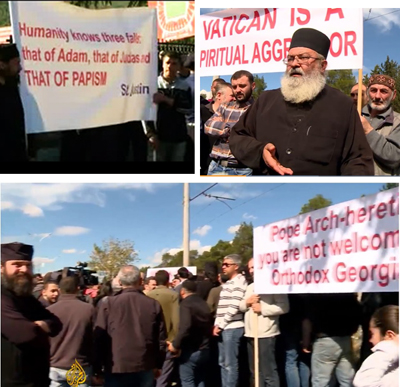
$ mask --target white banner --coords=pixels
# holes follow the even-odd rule
[[[254,229],[254,246],[255,292],[259,294],[319,293],[371,292],[399,291],[399,193],[397,188],[342,203]]]
[[[287,55],[293,33],[299,28],[314,28],[326,34],[331,39],[331,47],[327,58],[328,62],[328,69],[360,69],[363,65],[363,27],[362,8],[353,8],[349,9],[335,8],[308,9],[304,8],[282,8],[248,9],[230,9],[200,16],[201,32],[197,46],[200,51],[200,76],[230,75],[239,70],[245,70],[256,73],[284,72],[286,67],[282,61]]]
[[[20,51],[23,70],[21,74],[21,95],[24,107],[27,133],[34,133],[98,127],[138,120],[156,120],[156,108],[152,101],[152,96],[157,90],[157,65],[158,64],[156,10],[146,8],[132,8],[97,10],[84,9],[61,2],[45,1],[11,1],[10,9],[14,39]]]
[[[147,269],[147,272],[146,277],[155,276],[155,275],[158,271],[163,270],[167,271],[169,274],[169,280],[172,281],[174,276],[178,273],[178,271],[182,266],[180,267],[171,267],[155,268]],[[186,267],[192,275],[196,275],[197,273],[197,267],[193,266],[189,266],[187,267]]]

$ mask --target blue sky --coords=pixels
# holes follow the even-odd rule
[[[364,53],[363,64],[364,62],[363,74],[369,73],[376,65],[385,62],[388,55],[393,60],[400,63],[400,51],[399,47],[400,25],[400,9],[390,8],[371,8],[373,9],[363,8],[364,20]],[[280,87],[280,79],[283,73],[266,73],[257,75],[262,75],[267,84],[267,89],[274,89]],[[209,91],[213,77],[200,77],[200,90],[204,90]],[[218,11],[223,8],[204,8],[199,10],[201,14]],[[220,76],[229,82],[230,76]],[[358,70],[354,72],[358,78]],[[282,64],[283,72],[285,66]]]
[[[1,184],[1,231],[2,243],[17,241],[35,245],[35,268],[42,273],[75,265],[77,261],[87,261],[94,243],[102,245],[102,241],[110,237],[133,240],[139,253],[138,266],[155,266],[160,263],[162,254],[166,252],[177,253],[182,246],[182,206],[183,184],[113,184]],[[190,209],[191,248],[203,251],[216,244],[220,239],[230,241],[241,222],[252,222],[255,227],[297,215],[303,205],[318,193],[332,200],[334,204],[378,192],[383,184],[341,184],[285,183],[281,184],[267,183],[218,184],[206,193],[216,196],[235,198],[235,201],[227,201],[232,210],[216,199],[200,196],[191,202]],[[192,198],[213,184],[190,184],[190,197]]]

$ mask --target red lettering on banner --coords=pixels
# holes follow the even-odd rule
[[[235,30],[237,34],[241,34],[245,31],[246,27],[244,25],[243,27],[239,29],[240,22],[243,20],[248,20],[249,18],[249,16],[245,14],[241,14],[237,23],[236,22],[236,26]]]
[[[260,31],[260,16],[258,11],[255,11],[254,13],[254,17],[251,22],[246,31],[247,32],[248,32],[254,27],[256,27],[256,30],[259,31]]]
[[[392,280],[395,281],[399,279],[399,264],[396,262],[385,264],[380,264],[364,265],[360,267],[348,266],[343,262],[338,262],[333,269],[333,280],[340,283],[362,281],[360,282],[373,281],[377,281],[380,287],[387,287]]]
[[[233,29],[236,23],[237,18],[236,17],[234,14],[233,19],[233,24],[231,25],[230,32],[231,37],[233,34]]]
[[[273,14],[272,18],[270,12],[268,9],[264,9],[265,13],[264,18],[264,22],[262,28],[263,31],[265,29],[268,22],[269,22],[270,26],[270,29],[274,29],[276,24],[277,14],[277,9],[275,8],[273,8]]]
[[[328,7],[326,16],[325,21],[329,21],[331,15],[336,13],[339,14],[339,18],[342,19],[344,18],[344,16],[343,12],[341,8],[329,8]]]
[[[25,73],[27,77],[28,85],[31,86],[50,86],[50,71],[27,70],[24,70]]]
[[[346,31],[345,34],[345,56],[348,56],[348,48],[351,48],[353,55],[357,55],[356,48],[355,50],[354,44],[356,41],[356,33],[353,31]],[[350,41],[350,37],[352,38]]]
[[[233,17],[231,16],[229,17],[225,17],[222,19],[224,24],[223,27],[223,35],[225,38],[226,34],[226,27],[228,23],[229,20],[233,20]]]
[[[305,15],[305,19],[303,20],[299,17],[298,16],[295,20],[295,13],[296,9],[292,7],[291,12],[291,19],[290,26],[293,26],[295,21],[299,25],[305,25],[309,23],[310,19],[310,14],[309,10],[300,8],[297,9],[298,13],[302,15]]]
[[[272,272],[271,283],[274,285],[294,285],[301,284],[305,281],[307,284],[314,283],[330,283],[328,276],[329,269],[315,269],[311,266],[304,272],[302,271],[296,272],[289,268],[283,271],[279,271],[279,269],[274,269]]]

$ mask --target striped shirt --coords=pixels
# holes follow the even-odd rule
[[[241,116],[252,104],[248,101],[242,108],[237,101],[231,101],[231,102],[220,105],[215,113],[205,124],[204,129],[206,134],[218,138],[213,147],[210,156],[216,159],[229,159],[229,161],[236,161],[235,157],[231,153],[229,145],[229,138],[231,129],[239,120]]]
[[[215,324],[213,324],[221,329],[232,329],[244,327],[244,315],[239,309],[240,303],[244,296],[247,287],[247,283],[244,276],[239,274],[232,279],[228,281],[223,285],[218,305]]]

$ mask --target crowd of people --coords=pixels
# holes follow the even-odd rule
[[[0,117],[1,122],[0,141],[0,161],[5,162],[15,162],[34,161],[38,158],[37,151],[45,138],[59,145],[59,161],[67,162],[88,161],[107,161],[122,162],[126,161],[145,162],[149,161],[149,146],[156,151],[157,161],[194,163],[194,54],[182,55],[172,51],[160,53],[160,74],[157,79],[157,91],[151,98],[153,103],[158,106],[156,122],[133,121],[116,125],[93,128],[36,134],[26,134],[24,116],[31,113],[24,109],[19,90],[21,67],[20,52],[15,44],[0,44]]]
[[[393,78],[384,74],[371,75],[367,86],[362,84],[362,112],[357,113],[358,84],[354,85],[350,93],[353,100],[337,89],[327,85],[327,58],[331,43],[329,38],[321,32],[310,28],[300,28],[293,35],[287,57],[283,60],[286,70],[281,80],[281,89],[263,91],[256,100],[252,96],[255,86],[253,74],[245,70],[234,72],[229,83],[221,78],[214,79],[211,87],[212,100],[208,101],[201,97],[201,169],[203,175],[390,175],[400,175],[400,113],[393,110],[392,103],[396,97],[396,84]]]
[[[56,386],[154,387],[171,386],[194,387],[253,387],[256,378],[262,387],[333,387],[386,387],[398,385],[399,340],[398,293],[364,293],[361,298],[354,294],[255,294],[253,279],[254,269],[253,258],[244,267],[241,256],[232,253],[224,258],[220,270],[215,262],[206,263],[203,271],[194,276],[183,266],[172,279],[166,270],[158,270],[154,277],[143,278],[138,268],[131,265],[121,267],[116,277],[83,290],[76,275],[64,275],[56,281],[51,272],[43,277],[32,273],[33,246],[18,243],[1,245],[2,301],[1,305],[2,357],[1,383],[5,386],[35,387]],[[354,344],[354,336],[362,325],[363,331],[361,351]],[[259,375],[255,375],[254,341],[258,338],[258,363]]]

